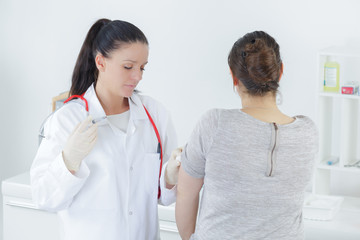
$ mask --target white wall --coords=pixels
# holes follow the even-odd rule
[[[50,110],[50,101],[52,97],[69,88],[72,70],[79,50],[87,31],[94,21],[101,17],[126,20],[132,22],[145,32],[150,43],[150,58],[144,77],[139,89],[164,103],[167,108],[171,110],[175,125],[179,134],[179,143],[184,144],[197,120],[204,111],[212,107],[240,108],[240,101],[233,91],[227,64],[227,55],[234,42],[245,33],[256,30],[263,30],[275,37],[279,44],[285,68],[281,89],[283,96],[282,110],[290,115],[303,114],[316,118],[315,107],[317,82],[317,51],[328,46],[346,44],[360,40],[360,2],[353,0],[305,0],[301,1],[273,0],[242,1],[238,0],[217,0],[180,1],[158,0],[116,1],[72,0],[52,1],[0,0],[0,107],[1,111],[0,126],[0,180],[28,170],[37,149],[37,137],[39,126]]]

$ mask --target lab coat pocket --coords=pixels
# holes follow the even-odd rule
[[[155,191],[157,194],[159,177],[160,165],[160,154],[158,153],[147,153],[146,155],[145,153],[144,166],[144,171],[145,171],[144,175],[145,177],[144,182],[145,188],[149,194],[153,194]]]

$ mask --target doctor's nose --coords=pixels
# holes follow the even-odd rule
[[[139,81],[142,79],[143,71],[139,69],[140,70],[137,70],[133,72],[131,78],[132,76],[132,79]]]

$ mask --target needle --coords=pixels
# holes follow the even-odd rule
[[[107,118],[107,116],[102,116],[104,117],[97,118],[92,120],[93,125],[94,124]]]

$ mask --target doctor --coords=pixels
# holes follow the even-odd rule
[[[31,168],[31,176],[32,192],[34,200],[40,208],[51,211],[57,211],[62,224],[63,239],[72,240],[159,239],[159,228],[157,212],[157,203],[167,205],[173,203],[176,197],[176,186],[179,164],[175,159],[181,150],[176,149],[170,158],[171,151],[177,147],[176,135],[169,114],[163,106],[150,97],[140,95],[135,89],[142,77],[144,69],[148,61],[148,42],[142,31],[130,23],[116,20],[101,19],[94,23],[87,35],[79,54],[73,73],[70,95],[82,95],[83,100],[77,98],[70,101],[49,118],[44,129],[45,137],[39,148]],[[161,148],[155,131],[157,128],[161,141]],[[160,153],[162,152],[164,161],[162,167]]]

